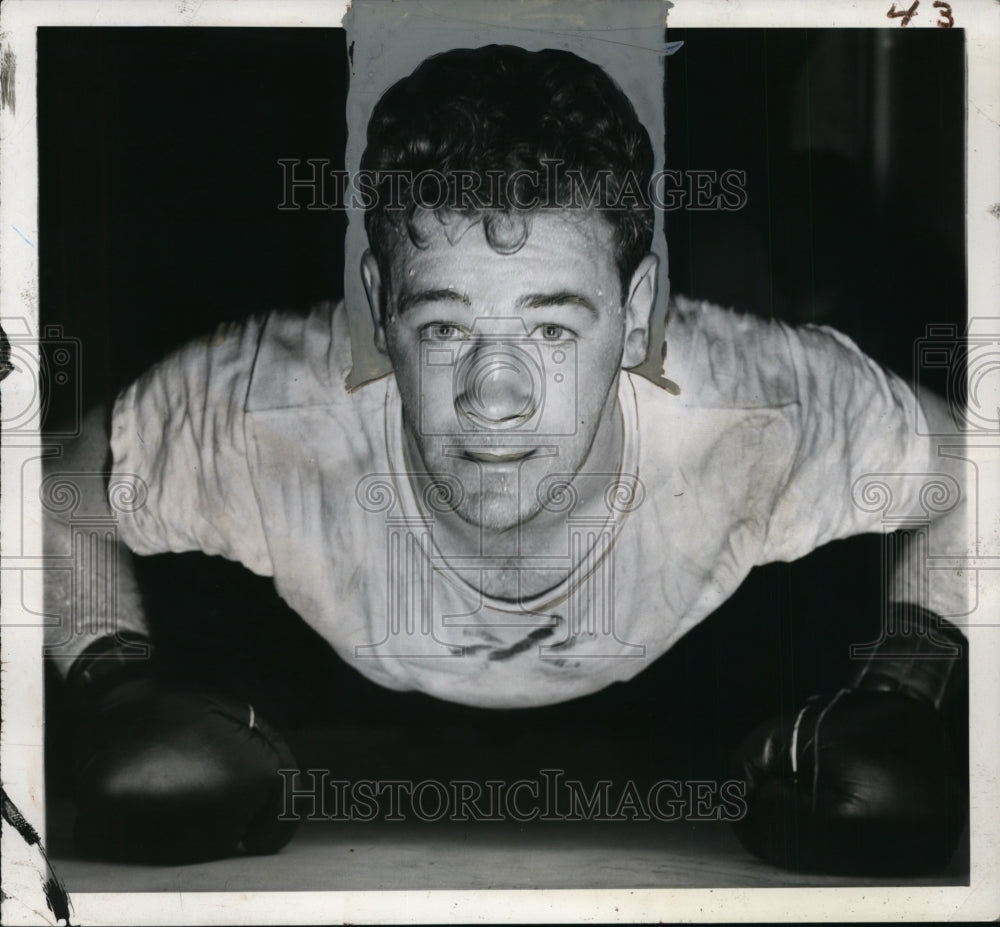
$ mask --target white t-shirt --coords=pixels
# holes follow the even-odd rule
[[[862,354],[847,338],[825,327],[798,328],[678,298],[666,323],[667,375],[682,388],[676,396],[641,376],[622,374],[618,399],[626,431],[619,478],[606,492],[607,518],[576,518],[568,507],[565,547],[550,552],[550,566],[565,568],[568,579],[546,594],[516,603],[492,599],[475,589],[476,557],[447,562],[434,545],[434,499],[418,500],[403,463],[401,409],[394,376],[385,376],[348,393],[344,385],[351,363],[347,316],[341,305],[323,304],[306,317],[280,313],[229,326],[176,352],[122,393],[114,408],[112,433],[115,479],[139,478],[145,483],[146,504],[120,518],[121,537],[137,554],[198,550],[240,561],[257,574],[273,576],[279,594],[349,663],[377,683],[481,707],[540,706],[581,696],[637,674],[728,598],[756,564],[797,558],[833,539],[886,528],[879,513],[857,503],[855,481],[867,473],[927,471],[930,451],[913,391]],[[900,511],[917,504],[896,499]]]

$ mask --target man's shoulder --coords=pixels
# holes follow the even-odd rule
[[[347,386],[352,367],[351,333],[347,312],[342,301],[327,300],[314,305],[306,312],[276,310],[267,315],[263,323],[256,354],[247,405],[248,412],[348,404],[357,405],[368,391],[363,388],[353,391]]]
[[[665,329],[665,345],[664,376],[678,386],[682,403],[689,407],[747,409],[779,408],[798,401],[797,376],[790,349],[789,328],[780,321],[737,311],[678,295],[670,304]]]

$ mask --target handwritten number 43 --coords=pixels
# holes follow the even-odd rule
[[[950,4],[941,0],[935,0],[933,7],[939,10],[939,17],[935,25],[944,28],[950,28],[954,25],[954,21]],[[917,9],[919,5],[919,0],[915,0],[908,10],[897,11],[894,2],[887,14],[887,18],[900,18],[902,27],[907,26],[912,18],[917,15]]]

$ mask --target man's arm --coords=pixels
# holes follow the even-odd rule
[[[962,453],[963,439],[957,428],[952,411],[944,399],[928,391],[923,391],[919,398],[930,435],[929,475],[923,478],[926,489],[922,510],[931,520],[927,528],[926,547],[911,535],[902,540],[899,557],[893,565],[886,592],[890,601],[915,604],[946,618],[959,619],[967,613],[967,578],[962,570],[929,570],[932,557],[961,558],[969,551],[968,520],[971,514],[971,498],[975,491],[972,468]]]
[[[86,546],[74,552],[73,520],[94,519],[113,527],[115,514],[108,500],[107,487],[111,464],[107,407],[103,404],[92,409],[83,419],[80,436],[63,442],[49,441],[58,451],[46,459],[44,467],[43,516],[44,550],[52,565],[44,574],[46,613],[59,621],[46,626],[46,651],[63,678],[77,657],[91,644],[102,637],[126,630],[146,636],[148,629],[130,552],[112,531],[92,530],[80,535],[76,542]],[[69,492],[78,495],[79,501],[70,511],[49,501],[64,496],[58,485],[67,483]],[[71,557],[72,569],[54,567]]]
[[[129,551],[143,555],[196,550],[237,560],[258,574],[271,575],[271,564],[250,472],[244,432],[244,405],[264,320],[253,319],[224,326],[175,350],[121,393],[112,410],[103,405],[88,412],[77,439],[50,443],[56,453],[46,461],[42,493],[46,562],[46,610],[53,624],[47,628],[46,651],[63,676],[81,651],[98,639],[126,632],[146,634],[147,625]],[[122,656],[132,656],[136,647],[124,644]]]

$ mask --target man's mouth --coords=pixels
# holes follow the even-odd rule
[[[489,450],[483,449],[473,449],[465,448],[460,455],[466,459],[479,463],[492,464],[507,464],[519,462],[533,456],[536,452],[536,448],[509,448]]]

